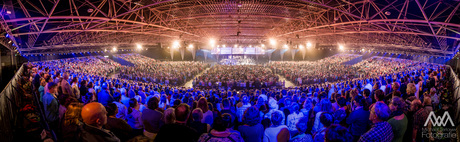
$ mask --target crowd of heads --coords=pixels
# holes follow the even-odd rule
[[[90,57],[41,62],[26,65],[20,85],[30,84],[36,88],[40,96],[40,102],[45,109],[46,121],[58,134],[58,138],[63,140],[104,141],[122,141],[143,139],[161,141],[302,141],[388,141],[395,140],[400,141],[429,139],[420,136],[424,121],[430,111],[452,111],[451,100],[452,96],[447,67],[440,65],[424,63],[413,64],[408,68],[406,63],[399,66],[390,66],[401,69],[370,77],[343,78],[337,81],[306,84],[296,87],[285,88],[279,85],[279,80],[275,72],[286,72],[284,76],[305,72],[308,79],[312,74],[305,67],[318,65],[317,75],[323,71],[335,75],[347,75],[340,70],[339,61],[355,57],[351,55],[341,55],[330,59],[324,59],[318,63],[307,63],[300,68],[286,69],[290,66],[297,66],[298,62],[279,62],[266,65],[238,66],[215,65],[194,80],[195,88],[175,87],[168,83],[128,78],[108,78],[100,75],[99,71],[93,71],[92,67],[110,70],[119,66],[111,61]],[[136,73],[125,73],[137,78],[147,77],[137,72],[152,73],[155,79],[155,72],[181,77],[193,69],[188,69],[187,64],[196,64],[192,62],[185,62],[175,65],[132,55],[123,55],[119,57],[135,64]],[[192,68],[204,68],[201,62]],[[70,90],[66,90],[67,83],[72,84]],[[365,65],[374,63],[378,64],[383,62],[369,62]],[[189,71],[179,71],[181,67]]]
[[[331,82],[353,78],[355,74],[355,70],[349,66],[343,65],[340,63],[353,59],[359,56],[355,54],[339,54],[329,57],[316,61],[302,61],[298,62],[286,61],[272,61],[267,65],[276,73],[283,76],[287,79],[300,86],[314,84],[318,83]]]
[[[194,87],[201,88],[215,88],[227,90],[238,89],[238,90],[248,88],[263,88],[278,87],[285,84],[279,81],[279,77],[270,70],[262,65],[215,65],[200,76],[194,79],[193,82]]]
[[[188,61],[176,62],[160,62],[151,58],[146,57],[138,54],[123,54],[119,55],[114,55],[114,57],[123,59],[130,62],[134,64],[134,67],[126,66],[121,67],[119,77],[121,78],[145,82],[150,82],[168,85],[177,86],[183,85],[187,81],[193,78],[197,74],[201,72],[208,67],[208,65],[200,62],[192,62]]]

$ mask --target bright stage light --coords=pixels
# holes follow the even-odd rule
[[[193,44],[189,44],[188,48],[191,49],[195,48],[194,47]]]
[[[141,44],[137,44],[137,49],[141,50],[142,49],[142,45]]]
[[[239,46],[236,44],[233,46],[236,48]]]
[[[252,45],[249,45],[250,48],[252,48]]]
[[[264,48],[266,46],[263,44],[261,44],[261,47]]]
[[[363,47],[362,52],[365,52],[365,49]]]
[[[276,40],[274,39],[269,39],[269,41],[272,46],[276,45]]]
[[[312,43],[311,42],[307,42],[306,46],[307,44],[307,48],[308,48],[312,47]]]
[[[209,45],[213,45],[211,46],[215,45],[216,41],[214,39],[210,39],[209,43],[211,44]]]
[[[283,48],[287,48],[286,49],[290,47],[286,44],[284,44]]]
[[[339,50],[343,50],[341,51],[345,50],[345,47],[343,45],[339,44]]]
[[[226,47],[225,43],[223,46],[222,44],[222,47]]]
[[[173,48],[178,48],[180,46],[180,42],[177,40],[176,39],[173,43],[173,47],[172,45]]]
[[[298,47],[300,48],[298,49],[303,49],[304,47],[304,46],[300,44]]]
[[[114,51],[117,51],[117,48],[115,47],[113,47],[112,50],[112,51],[116,52]]]

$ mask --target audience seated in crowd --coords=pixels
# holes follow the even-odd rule
[[[353,58],[353,55],[343,55],[300,66],[300,71],[295,62],[275,62],[262,66],[232,66],[216,65],[195,80],[195,88],[178,87],[170,83],[165,83],[166,79],[175,78],[193,78],[194,74],[203,71],[206,65],[199,63],[186,62],[182,63],[165,63],[135,55],[124,55],[120,57],[135,64],[134,71],[141,73],[124,72],[125,76],[132,77],[109,78],[105,72],[126,68],[108,59],[101,57],[88,57],[39,62],[28,64],[19,83],[24,87],[28,82],[36,88],[45,112],[45,120],[63,141],[123,141],[144,139],[158,141],[338,141],[346,142],[353,141],[419,141],[431,139],[421,135],[425,121],[432,110],[437,113],[452,112],[452,85],[449,81],[449,72],[447,66],[396,59],[388,59],[372,58],[354,67],[342,67],[341,62]],[[296,87],[283,88],[275,73],[300,77],[303,82]],[[310,73],[305,67],[318,65],[319,69],[311,68],[316,73]],[[361,69],[358,75],[350,74],[349,69]],[[143,79],[143,73],[153,73],[150,79]],[[193,64],[188,71],[179,71],[180,68],[188,68],[188,64]],[[301,72],[305,72],[305,79],[314,81],[303,81]],[[380,67],[378,71],[367,67]]]

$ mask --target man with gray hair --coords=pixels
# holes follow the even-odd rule
[[[369,120],[371,120],[373,124],[372,128],[367,132],[360,137],[359,142],[371,142],[369,141],[378,142],[385,142],[392,141],[394,135],[392,131],[392,127],[391,126],[387,121],[390,116],[390,111],[389,107],[385,104],[381,102],[377,102],[372,108],[370,113]]]

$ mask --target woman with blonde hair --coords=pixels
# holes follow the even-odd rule
[[[418,94],[416,94],[416,90],[417,91],[416,87],[414,83],[409,83],[408,85],[407,83],[406,93],[404,97],[403,95],[403,99],[405,99],[411,96],[416,96],[416,98],[419,98]]]
[[[47,83],[45,79],[40,79],[41,81],[40,82],[40,86],[38,90],[39,90],[40,99],[39,97],[39,99],[41,103],[43,102],[42,97],[43,99],[43,95],[47,92],[45,92],[45,87]]]
[[[81,115],[81,111],[83,106],[83,104],[78,102],[73,102],[69,104],[61,122],[61,131],[62,141],[70,141],[70,142],[74,141],[78,141],[79,137],[78,133],[78,129],[81,123],[82,122],[83,122]]]

